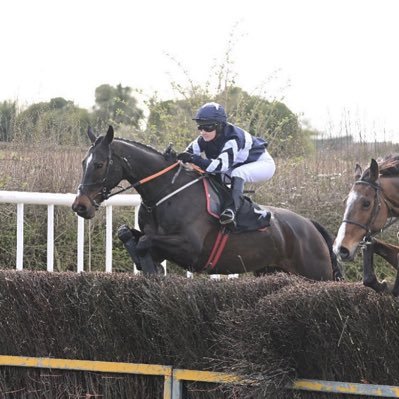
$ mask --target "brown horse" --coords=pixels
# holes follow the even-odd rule
[[[241,233],[220,234],[221,228],[218,219],[207,210],[207,194],[202,180],[210,179],[195,172],[181,169],[178,162],[148,146],[128,140],[114,138],[114,131],[110,126],[106,135],[98,137],[89,129],[88,134],[92,144],[83,162],[83,177],[75,200],[72,207],[79,216],[89,219],[93,217],[100,203],[111,195],[111,190],[123,180],[127,180],[131,187],[135,187],[142,199],[138,218],[141,231],[131,230],[126,232],[135,239],[130,248],[134,253],[132,257],[146,273],[155,272],[159,263],[166,259],[190,271],[220,274],[255,272],[270,266],[291,273],[301,275],[314,280],[329,280],[341,276],[332,247],[333,240],[324,228],[317,223],[288,210],[274,207],[267,208],[272,212],[271,226],[261,231],[252,231]]]
[[[352,261],[360,244],[364,247],[363,271],[363,284],[379,291],[385,290],[387,284],[378,282],[373,266],[373,254],[375,253],[381,256],[397,269],[399,264],[399,247],[374,238],[374,235],[395,222],[399,216],[399,155],[390,155],[378,163],[373,158],[369,166],[363,173],[360,165],[356,164],[355,173],[355,181],[347,198],[343,221],[339,228],[334,245],[334,251],[342,261]],[[396,297],[399,293],[399,271],[392,291]]]

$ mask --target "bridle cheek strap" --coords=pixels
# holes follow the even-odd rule
[[[355,225],[365,230],[367,231],[365,232],[369,232],[369,228],[365,225],[348,219],[344,219],[343,221],[342,219],[342,223],[351,224]]]

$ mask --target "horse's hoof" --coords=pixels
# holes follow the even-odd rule
[[[160,275],[165,275],[165,270],[163,266],[161,265],[163,264],[157,263],[156,266],[156,273]]]
[[[117,234],[119,239],[124,243],[131,239],[133,236],[133,235],[130,229],[127,225],[121,225],[118,229]]]
[[[379,292],[382,292],[380,293],[391,291],[388,289],[388,285],[386,281],[384,279],[379,285]]]
[[[376,278],[375,280],[369,281],[363,281],[364,286],[371,288],[375,291],[379,293],[387,291],[387,287],[388,287],[387,283],[384,279],[382,282],[379,282]]]

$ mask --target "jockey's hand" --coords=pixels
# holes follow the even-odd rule
[[[184,152],[177,155],[177,159],[183,162],[184,163],[191,163],[193,160],[193,154],[192,154],[188,152]]]

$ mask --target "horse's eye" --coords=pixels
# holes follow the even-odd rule
[[[364,200],[362,204],[362,205],[364,208],[368,208],[370,206],[371,202],[368,200]]]
[[[103,167],[103,163],[99,162],[95,162],[97,163],[94,163],[94,167],[97,169],[101,169]]]

